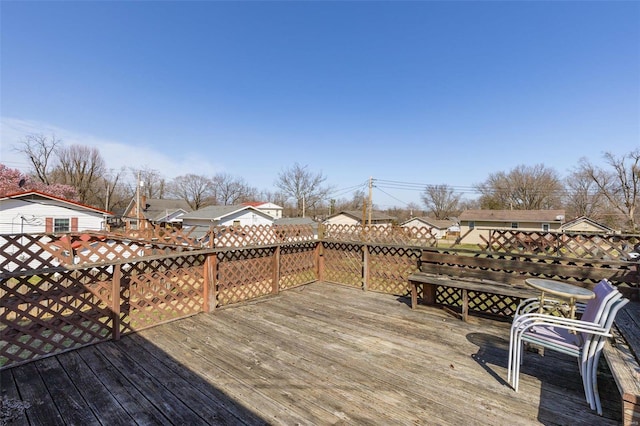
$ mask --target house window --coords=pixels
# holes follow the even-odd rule
[[[68,232],[70,231],[70,219],[68,218],[55,218],[54,221],[54,231],[55,233]]]
[[[544,223],[543,225],[542,223],[542,231],[545,232],[549,232],[550,230],[550,225],[548,223]]]
[[[511,224],[511,228],[514,229],[518,229],[518,227],[519,227],[517,222],[512,222]]]
[[[241,225],[241,224],[240,220],[234,220],[233,222],[233,226],[236,227],[240,227]]]
[[[470,221],[469,220],[468,225],[470,229],[474,229],[475,227],[475,221]]]

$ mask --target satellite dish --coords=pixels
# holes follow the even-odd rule
[[[19,184],[18,184],[20,188],[23,188],[26,182],[26,181],[23,177],[19,182]]]

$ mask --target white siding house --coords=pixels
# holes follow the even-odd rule
[[[232,205],[230,206],[209,206],[186,214],[182,216],[183,227],[198,226],[242,226],[265,225],[273,225],[274,219],[272,216],[251,206],[241,205]]]
[[[112,213],[73,201],[64,199],[37,191],[28,191],[20,193],[10,194],[0,198],[0,234],[41,233],[63,233],[81,231],[97,231],[104,230],[106,226],[106,220]]]
[[[456,232],[460,230],[456,223],[450,220],[442,220],[426,217],[414,217],[400,224],[404,228],[410,228],[427,229],[435,238],[440,239],[447,237],[447,231]]]
[[[281,219],[283,215],[283,207],[270,202],[249,202],[242,205],[254,207],[259,210],[271,216],[275,219]]]

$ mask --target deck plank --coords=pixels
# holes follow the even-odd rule
[[[57,357],[62,366],[72,382],[88,406],[93,412],[100,423],[116,426],[120,425],[124,426],[132,424],[133,420],[130,416],[118,402],[114,396],[91,370],[91,369],[82,359],[78,353],[74,351],[63,357]]]
[[[93,413],[102,424],[230,424],[234,425],[297,424],[404,424],[408,425],[461,424],[527,425],[584,424],[614,425],[620,421],[617,395],[603,395],[616,386],[604,370],[599,384],[605,412],[602,418],[590,410],[584,398],[575,360],[561,355],[526,353],[521,378],[521,390],[517,393],[505,382],[509,324],[476,318],[466,324],[437,308],[410,310],[407,299],[326,283],[313,283],[255,301],[200,314],[123,337],[121,341],[103,343],[3,371],[3,395],[38,402],[38,409],[26,410],[21,424],[42,425],[66,422],[59,409],[73,397],[86,413]],[[61,397],[63,386],[73,386],[77,391]]]

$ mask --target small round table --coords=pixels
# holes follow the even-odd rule
[[[570,318],[575,318],[575,302],[578,300],[589,300],[595,298],[595,293],[588,289],[571,284],[554,280],[537,278],[529,278],[524,281],[530,286],[541,291],[540,302],[540,313],[543,309],[545,293],[547,293],[569,300]]]

